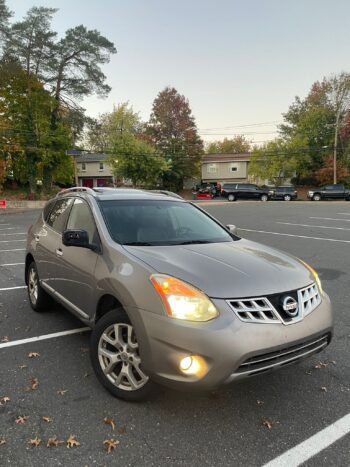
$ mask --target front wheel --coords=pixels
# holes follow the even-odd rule
[[[234,194],[229,194],[228,197],[228,201],[233,202],[231,201],[235,201],[236,198]]]
[[[321,196],[319,194],[315,194],[314,196],[313,194],[312,200],[315,201],[319,201],[321,200]]]
[[[260,200],[263,202],[269,201],[268,200],[268,196],[265,194],[264,194],[260,196]]]
[[[96,375],[101,384],[114,396],[127,401],[135,402],[147,399],[156,387],[142,368],[142,363],[139,351],[139,346],[134,329],[124,310],[120,309],[110,311],[99,320],[92,332],[90,347],[91,362]]]
[[[291,201],[292,198],[291,195],[284,195],[284,201]]]

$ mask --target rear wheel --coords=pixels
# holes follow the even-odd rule
[[[321,200],[321,196],[318,194],[314,194],[312,198],[313,201],[319,201]]]
[[[268,195],[264,194],[260,196],[260,200],[263,202],[269,201],[268,200]]]
[[[29,266],[27,272],[27,288],[29,300],[32,309],[37,312],[42,312],[47,310],[52,303],[52,299],[43,289],[40,284],[36,263],[33,261]]]
[[[291,201],[292,198],[291,195],[284,195],[284,201]]]
[[[135,402],[143,400],[149,397],[156,387],[142,368],[142,364],[141,357],[139,353],[139,346],[134,329],[124,310],[119,309],[110,311],[99,320],[92,332],[91,338],[90,351],[92,365],[96,375],[101,384],[114,396],[128,401]]]
[[[228,201],[229,201],[231,202],[236,200],[236,198],[234,194],[230,193],[228,196]]]

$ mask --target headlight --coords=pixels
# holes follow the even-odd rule
[[[313,191],[309,191],[308,194],[310,196],[311,196],[315,193]]]
[[[319,277],[317,273],[310,265],[305,262],[301,260],[301,261],[304,265],[312,274],[318,287],[321,294],[323,294],[323,290],[321,282]]]
[[[204,293],[190,285],[176,278],[162,274],[155,274],[150,277],[150,279],[155,289],[161,297],[167,314],[173,318],[191,321],[208,321],[218,316],[218,312],[213,304]]]

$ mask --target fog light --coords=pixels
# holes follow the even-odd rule
[[[180,369],[184,374],[202,376],[206,371],[206,365],[204,359],[198,356],[188,356],[181,359],[180,364]]]

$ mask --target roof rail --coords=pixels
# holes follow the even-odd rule
[[[94,196],[96,196],[96,192],[92,189],[88,187],[70,187],[72,188],[64,189],[57,193],[56,197],[72,192],[85,192]]]

